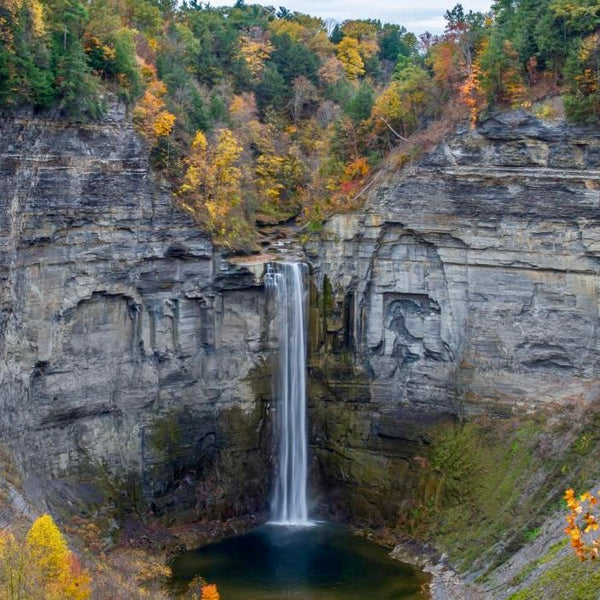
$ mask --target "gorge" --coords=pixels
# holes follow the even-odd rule
[[[151,172],[143,143],[134,132],[122,107],[115,105],[101,123],[77,124],[27,115],[0,120],[1,149],[0,196],[0,437],[3,441],[0,519],[4,522],[19,512],[47,508],[64,520],[75,514],[93,516],[106,525],[132,512],[170,524],[267,513],[273,459],[272,318],[265,292],[263,262],[244,258],[227,260],[172,202],[168,186]],[[334,217],[304,245],[310,273],[308,328],[309,491],[318,515],[376,527],[393,527],[441,489],[431,475],[429,453],[443,427],[486,417],[488,423],[524,422],[539,411],[552,423],[562,415],[594,425],[586,415],[598,402],[598,294],[600,243],[600,132],[516,111],[488,119],[472,131],[463,126],[415,163],[402,168],[391,159],[362,211]],[[552,442],[540,434],[534,451],[551,455],[562,442],[583,460],[596,447],[595,433],[579,455],[576,444],[588,430],[575,429]],[[486,562],[515,554],[520,547],[513,537],[501,540]],[[307,507],[280,519],[305,518]],[[525,484],[542,486],[539,470]],[[600,475],[586,462],[589,478]]]

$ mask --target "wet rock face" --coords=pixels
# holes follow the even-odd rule
[[[33,119],[0,120],[0,339],[0,437],[12,447],[31,486],[61,510],[67,497],[72,504],[109,501],[130,493],[141,508],[161,515],[174,509],[196,511],[196,516],[224,516],[264,510],[269,482],[269,441],[265,436],[265,399],[254,392],[253,377],[264,361],[264,299],[253,273],[225,263],[190,219],[175,207],[167,189],[152,179],[145,149],[124,115],[115,108],[102,124],[77,125]]]
[[[418,476],[418,454],[430,425],[446,419],[483,413],[502,416],[556,404],[597,402],[600,398],[598,288],[600,280],[600,131],[545,123],[518,111],[488,121],[473,132],[464,130],[448,138],[416,165],[390,176],[372,195],[363,214],[334,217],[327,225],[324,240],[308,246],[314,270],[312,330],[313,441],[315,468],[331,477],[332,487],[344,490],[332,502],[349,493],[352,497],[341,506],[347,514],[378,522],[390,522],[373,497],[386,498],[401,508],[405,492]],[[369,465],[368,472],[354,473],[343,467],[345,447],[349,443]],[[355,420],[329,435],[323,434],[323,424],[351,410]],[[360,380],[361,400],[338,393],[347,378]],[[335,366],[328,351],[352,365],[343,373]],[[393,483],[383,477],[386,470],[394,475]],[[411,427],[401,427],[409,413]]]

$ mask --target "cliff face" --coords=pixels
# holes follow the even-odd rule
[[[179,515],[222,516],[264,510],[269,483],[270,439],[266,432],[266,399],[255,384],[264,362],[264,304],[262,291],[251,271],[226,264],[193,222],[174,206],[167,189],[152,178],[145,149],[123,113],[115,108],[102,123],[81,125],[35,119],[0,120],[0,405],[0,439],[15,452],[26,489],[35,496],[46,496],[52,508],[61,511],[120,502],[162,514],[176,507]]]
[[[401,510],[407,491],[415,488],[419,477],[418,451],[426,443],[430,426],[443,420],[482,413],[500,416],[523,413],[538,407],[590,403],[600,400],[600,355],[598,299],[600,280],[600,132],[541,122],[523,113],[513,113],[489,120],[473,132],[465,130],[449,137],[416,165],[389,175],[368,201],[365,213],[335,217],[328,223],[322,240],[308,245],[314,269],[312,328],[312,439],[315,471],[328,480],[324,504],[354,518],[393,523]]]
[[[83,125],[23,118],[0,120],[0,381],[0,439],[17,457],[26,493],[47,500],[54,511],[87,511],[110,504],[186,518],[236,515],[265,510],[271,471],[269,316],[258,273],[224,261],[190,219],[174,207],[168,189],[153,179],[143,146],[123,115],[115,109],[103,123]],[[361,213],[331,218],[321,238],[306,246],[312,273],[310,323],[309,388],[312,484],[322,511],[379,524],[395,524],[408,499],[423,492],[422,453],[438,424],[478,414],[508,416],[547,406],[579,406],[596,402],[599,396],[598,290],[600,267],[600,133],[540,122],[522,113],[513,113],[451,136],[414,166],[390,170]]]

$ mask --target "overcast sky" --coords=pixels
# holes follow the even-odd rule
[[[336,0],[277,0],[273,1],[263,0],[246,0],[247,4],[259,3],[264,5],[279,6],[326,19],[331,18],[341,22],[346,19],[359,18],[373,18],[385,22],[401,24],[408,30],[418,35],[427,30],[433,33],[441,33],[445,23],[443,16],[446,10],[451,9],[460,0],[370,0]],[[470,10],[484,12],[489,10],[492,0],[465,0],[461,2],[466,12]],[[219,6],[232,5],[236,0],[210,0],[211,6]]]

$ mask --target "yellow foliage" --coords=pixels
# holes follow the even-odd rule
[[[338,58],[341,62],[349,80],[354,80],[365,74],[364,63],[360,51],[360,44],[355,38],[349,37],[344,37],[336,47],[336,53]]]
[[[295,21],[284,19],[278,19],[270,22],[269,27],[276,35],[282,35],[286,34],[295,41],[301,41],[306,39],[308,32],[307,28]]]
[[[258,189],[260,194],[274,200],[278,199],[284,187],[277,179],[283,164],[283,158],[273,154],[261,154],[257,159],[255,172],[257,176],[256,181]]]
[[[46,600],[85,600],[90,597],[90,576],[81,566],[77,559],[69,550],[64,538],[50,515],[38,517],[31,527],[23,544],[18,543],[12,534],[0,531],[0,588],[1,598],[11,599],[15,598],[30,599],[42,597]]]
[[[237,163],[244,149],[230,129],[222,129],[217,132],[215,143],[210,144],[202,131],[198,131],[193,140],[189,156],[186,160],[187,167],[179,193],[183,208],[192,212],[208,231],[221,237],[228,235],[235,215],[233,210],[240,204],[242,193],[241,186],[242,172]]]
[[[207,140],[205,135],[200,129],[196,133],[191,147],[194,152],[199,153],[205,152],[207,148]]]
[[[264,63],[270,56],[274,48],[268,39],[261,35],[254,38],[248,35],[244,35],[239,38],[240,51],[245,61],[252,76],[255,80],[259,80],[264,68]]]
[[[342,29],[344,36],[351,37],[361,42],[366,39],[376,39],[377,33],[377,27],[372,23],[362,20],[349,20],[344,22]]]
[[[14,51],[13,45],[15,24],[19,23],[20,27],[24,29],[28,29],[34,37],[41,38],[46,34],[46,27],[44,17],[43,4],[38,0],[2,0],[0,3],[0,39],[5,48]],[[26,13],[25,17],[22,12]]]
[[[367,60],[375,56],[379,51],[379,45],[375,39],[365,39],[359,42],[359,49],[360,53],[364,60]]]
[[[253,92],[233,96],[229,107],[229,111],[233,124],[239,127],[241,126],[245,128],[249,122],[256,119],[257,113],[256,99]]]
[[[361,178],[366,176],[370,171],[370,167],[366,158],[364,157],[359,157],[347,164],[344,168],[344,172],[347,179],[350,180]]]
[[[174,115],[169,112],[165,110],[160,112],[156,116],[154,120],[153,127],[154,133],[156,137],[166,136],[170,135],[176,119]]]
[[[376,131],[381,131],[390,126],[401,131],[404,136],[411,134],[417,127],[420,113],[428,98],[428,87],[430,83],[426,72],[417,67],[405,70],[406,79],[400,80],[393,80],[376,100],[372,110],[372,115]]]
[[[65,570],[65,565],[68,565],[70,553],[64,538],[50,515],[46,514],[40,517],[34,522],[29,531],[26,538],[26,543],[29,555],[36,567],[40,569],[49,579],[56,579],[60,578]]]
[[[31,21],[31,29],[35,36],[40,37],[45,34],[45,26],[44,21],[43,8],[41,4],[38,0],[29,0],[29,9]]]
[[[154,145],[159,137],[165,137],[171,134],[176,118],[175,116],[165,109],[165,103],[163,99],[167,91],[165,84],[160,81],[156,80],[151,82],[144,94],[137,103],[133,111],[133,122],[139,132]]]
[[[316,53],[325,61],[333,52],[334,46],[329,39],[325,31],[318,31],[308,42],[308,46],[312,51]]]

